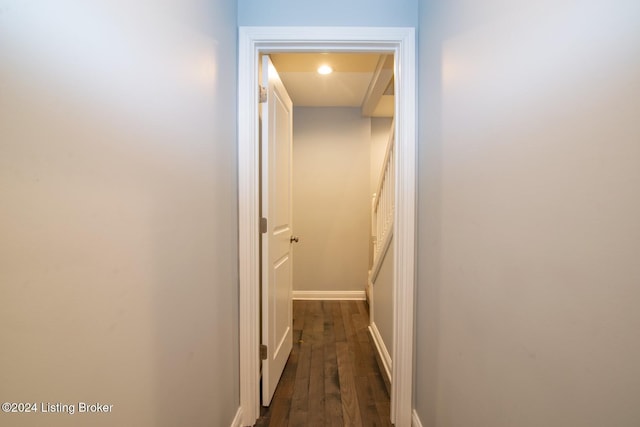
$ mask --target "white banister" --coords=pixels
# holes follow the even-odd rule
[[[376,192],[373,196],[372,207],[372,223],[374,235],[374,254],[373,258],[374,266],[376,265],[380,256],[383,252],[393,231],[393,224],[395,199],[395,123],[394,121],[391,126],[390,133],[379,181]]]

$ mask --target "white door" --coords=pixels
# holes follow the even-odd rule
[[[262,343],[267,346],[267,353],[262,365],[262,404],[268,407],[292,348],[292,257],[291,253],[292,237],[292,191],[291,187],[292,167],[292,102],[278,75],[269,57],[264,55],[262,66],[262,86],[267,88],[267,101],[262,104],[262,215],[267,221],[266,231],[262,235]]]

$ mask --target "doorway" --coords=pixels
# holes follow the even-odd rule
[[[396,259],[393,270],[394,284],[393,360],[391,396],[392,421],[398,426],[409,426],[411,422],[412,401],[413,345],[413,305],[415,258],[415,167],[416,136],[415,131],[415,34],[413,28],[281,27],[241,27],[239,43],[239,115],[238,146],[239,188],[240,328],[240,399],[243,425],[253,425],[259,414],[259,282],[260,261],[259,242],[259,212],[258,91],[256,85],[260,54],[278,52],[375,52],[392,54],[396,59],[394,73],[396,77],[395,132],[397,151],[395,158],[396,191],[394,220],[395,228],[393,245]]]

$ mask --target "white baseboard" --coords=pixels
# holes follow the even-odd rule
[[[292,298],[295,300],[366,300],[366,294],[364,290],[358,291],[294,291],[292,293]]]
[[[242,417],[242,407],[239,407],[233,420],[230,426],[231,427],[242,427],[242,421],[241,423]]]
[[[387,349],[376,325],[374,321],[369,325],[369,330],[379,355],[383,365],[387,378],[391,381],[392,364],[392,360],[390,355]]]
[[[416,411],[414,410],[413,409],[412,416],[412,424],[411,422],[412,427],[422,427],[422,424],[420,420]]]

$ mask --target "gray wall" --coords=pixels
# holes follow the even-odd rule
[[[300,242],[294,245],[294,256],[293,285],[294,291],[364,291],[367,281],[370,233],[370,200],[369,189],[370,167],[370,119],[361,117],[360,108],[327,108],[295,107],[294,111],[293,130],[293,218],[294,234],[300,237]]]
[[[159,2],[112,1],[10,2],[0,11],[0,274],[0,392],[3,401],[68,403],[99,402],[113,404],[113,413],[93,415],[35,414],[0,414],[0,424],[15,426],[222,426],[229,425],[239,405],[238,340],[236,161],[236,3],[230,0]]]
[[[532,427],[601,426],[632,427],[640,425],[640,333],[640,257],[640,8],[637,2],[612,0],[515,2],[453,0],[420,2],[420,84],[419,229],[416,378],[415,406],[424,427]]]
[[[272,0],[268,1],[238,0],[238,24],[242,26],[372,26],[416,26],[418,21],[417,12],[418,0],[352,0],[348,1],[334,0],[319,1],[303,0]]]

